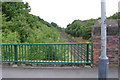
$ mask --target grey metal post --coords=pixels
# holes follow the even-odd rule
[[[98,70],[99,68],[98,72],[98,76],[99,80],[106,80],[108,77],[108,72],[109,64],[108,57],[106,55],[106,41],[107,43],[106,39],[107,41],[106,36],[106,0],[101,0],[101,56],[99,58],[99,66]]]

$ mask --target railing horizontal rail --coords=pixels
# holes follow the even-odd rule
[[[34,43],[32,44],[0,44],[1,45],[69,45],[82,44],[93,44],[91,43]]]
[[[33,63],[73,63],[86,64],[90,64],[92,63],[93,49],[92,51],[93,47],[93,44],[91,43],[48,43],[42,44],[44,43],[40,44],[42,43],[38,44],[37,43],[33,44],[0,44],[1,48],[1,54],[2,60],[0,61],[5,62],[15,62],[17,64],[18,62]]]

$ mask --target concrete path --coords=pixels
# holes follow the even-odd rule
[[[35,68],[37,69],[33,68],[2,68],[2,77],[5,78],[97,78],[98,74],[98,69],[96,68]],[[107,77],[112,78],[118,78],[118,69],[116,68],[110,68],[109,72],[109,76]]]

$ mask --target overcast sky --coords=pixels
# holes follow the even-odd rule
[[[56,23],[60,26],[62,27],[66,27],[70,22],[71,24],[74,20],[78,19],[80,20],[84,20],[88,19],[101,17],[101,0],[23,0],[25,3],[25,1],[28,2],[31,7],[31,11],[30,13],[41,17],[43,19],[51,23],[51,22],[55,22]],[[120,0],[106,0],[106,11],[107,11],[106,13],[107,17],[112,15],[117,12],[118,12],[118,3]]]

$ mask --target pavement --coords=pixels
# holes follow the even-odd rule
[[[98,78],[98,68],[23,68],[17,67],[19,68],[7,67],[3,67],[2,70],[2,78]],[[108,77],[111,78],[118,78],[118,68],[111,68],[109,69],[109,73]]]

